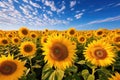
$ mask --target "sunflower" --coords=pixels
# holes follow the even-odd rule
[[[42,36],[41,41],[40,39],[41,43],[42,44],[43,44],[47,42],[47,38],[49,37],[46,36]]]
[[[99,37],[104,35],[104,29],[99,29],[95,31],[95,36]]]
[[[76,55],[75,52],[76,52],[75,48],[76,50],[76,45],[72,45],[74,44],[70,41],[70,39],[65,37],[65,36],[60,35],[56,35],[52,36],[52,35],[48,37],[47,41],[43,46],[43,48],[42,48],[44,52],[43,55],[45,55],[44,59],[46,63],[47,62],[51,67],[55,66],[53,67],[60,69],[65,70],[67,67],[72,66],[73,63]]]
[[[4,37],[3,36],[0,40],[0,45],[1,45],[5,46],[9,44],[9,42],[8,38]]]
[[[75,28],[70,28],[67,32],[69,36],[73,36],[77,33],[76,32]]]
[[[114,57],[116,56],[114,52],[113,53],[113,48],[109,43],[105,42],[104,42],[101,40],[97,41],[93,41],[92,43],[88,44],[88,48],[87,46],[86,49],[84,53],[83,53],[85,57],[85,59],[89,62],[90,62],[95,65],[98,66],[107,66],[111,64],[115,61]]]
[[[7,57],[5,56],[1,56],[0,59],[0,79],[5,80],[20,80],[18,79],[22,77],[20,76],[23,76],[24,72],[26,69],[24,65],[25,65],[25,60],[24,62],[17,59],[14,59],[14,57],[9,55]]]
[[[22,37],[27,37],[29,34],[29,29],[28,29],[25,27],[21,27],[18,32],[19,36]]]
[[[120,75],[117,71],[114,76],[113,74],[110,79],[109,77],[108,80],[120,80]]]
[[[86,37],[85,37],[81,35],[79,37],[78,35],[78,39],[77,37],[79,43],[85,43],[86,41]]]
[[[18,45],[19,45],[21,41],[19,37],[13,37],[12,39],[12,43]]]
[[[9,33],[6,34],[7,39],[8,38],[12,38],[13,36],[13,34],[9,32]]]
[[[34,39],[38,38],[38,36],[36,32],[31,32],[30,34],[30,38]]]
[[[115,35],[112,40],[114,42],[112,43],[119,44],[120,42],[120,35]]]
[[[24,56],[33,56],[36,52],[36,45],[32,42],[27,41],[22,43],[21,42],[20,49],[20,53]]]

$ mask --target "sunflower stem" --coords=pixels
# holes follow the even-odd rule
[[[30,62],[30,67],[32,74],[34,72],[32,66],[32,57],[28,57],[28,58]]]
[[[92,74],[93,76],[95,72],[95,68],[93,68],[92,70]]]
[[[114,73],[114,66],[112,64],[112,70]]]

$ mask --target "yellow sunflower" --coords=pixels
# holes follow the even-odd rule
[[[45,55],[44,59],[51,67],[55,66],[53,67],[60,69],[65,70],[67,67],[72,66],[72,65],[74,61],[75,57],[76,53],[75,55],[76,50],[74,49],[76,49],[76,45],[75,44],[74,46],[72,41],[69,40],[71,39],[64,37],[66,36],[59,35],[55,35],[53,36],[49,36],[46,43],[44,44],[42,49],[44,50],[43,56],[44,55]]]
[[[20,53],[24,56],[34,56],[34,55],[36,52],[36,45],[32,42],[27,41],[22,43],[21,42],[20,49]]]
[[[95,31],[95,36],[97,36],[98,37],[103,36],[104,33],[104,29],[99,29]]]
[[[21,43],[21,39],[18,37],[13,37],[12,39],[12,43],[16,45],[19,45]]]
[[[18,32],[19,36],[22,37],[27,37],[29,34],[29,29],[28,29],[25,27],[21,27]]]
[[[41,43],[42,44],[43,44],[47,42],[47,38],[49,37],[46,36],[42,36],[41,41],[40,39]]]
[[[109,77],[108,80],[120,80],[120,75],[117,71],[114,76],[113,74],[110,79]]]
[[[113,53],[113,48],[109,43],[105,42],[104,42],[101,40],[97,41],[93,41],[92,43],[88,44],[88,48],[87,46],[86,49],[84,53],[83,53],[85,57],[85,59],[89,62],[90,62],[95,65],[98,66],[106,66],[110,65],[115,61],[114,57],[116,56],[114,52]]]
[[[25,65],[25,60],[24,62],[17,59],[14,59],[14,57],[9,55],[7,57],[5,56],[1,56],[0,59],[0,79],[5,80],[20,80],[18,79],[22,77],[20,76],[23,76],[24,72],[26,69],[24,65]]]
[[[4,37],[3,36],[0,40],[0,45],[1,45],[5,46],[9,44],[9,42],[8,38]]]
[[[70,28],[67,32],[67,33],[69,36],[73,36],[77,33],[76,32],[75,28]]]
[[[85,36],[80,35],[80,37],[79,35],[77,39],[79,43],[85,43],[87,39],[86,38]]]
[[[113,43],[118,44],[120,44],[120,35],[115,35],[112,39]]]
[[[31,32],[30,34],[30,38],[34,39],[38,38],[38,36],[36,32]]]

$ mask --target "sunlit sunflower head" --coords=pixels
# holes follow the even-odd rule
[[[94,34],[92,32],[88,32],[86,35],[87,38],[89,38]]]
[[[115,43],[116,44],[120,44],[120,35],[115,35],[112,40],[114,44]]]
[[[4,46],[8,45],[10,41],[7,39],[9,38],[3,37],[1,38],[0,39],[0,45]]]
[[[21,43],[21,39],[18,37],[13,37],[12,39],[12,43],[16,45],[19,45]]]
[[[73,45],[71,40],[70,39],[65,37],[66,36],[59,35],[55,35],[53,36],[49,36],[46,43],[44,44],[42,50],[43,48],[44,53],[42,54],[45,55],[44,59],[51,67],[55,66],[53,67],[60,69],[65,70],[67,67],[72,66],[73,63],[76,57],[74,56],[76,56],[75,52],[76,52],[75,48],[76,50],[76,45]]]
[[[22,42],[20,46],[20,53],[24,56],[34,56],[36,52],[36,46],[33,42],[25,41],[27,42]]]
[[[34,39],[38,38],[38,36],[36,32],[31,32],[30,34],[30,38]]]
[[[24,65],[25,65],[25,60],[24,62],[17,59],[14,59],[14,57],[9,55],[7,57],[5,56],[1,56],[0,59],[0,79],[5,80],[19,80],[19,78],[22,78],[20,77],[24,75],[24,72],[26,69]]]
[[[7,39],[8,38],[12,38],[14,35],[10,32],[6,34]]]
[[[113,74],[110,79],[109,77],[108,80],[120,80],[120,74],[117,72],[116,71],[114,76]]]
[[[116,55],[115,54],[113,51],[113,47],[108,43],[101,40],[97,40],[99,41],[93,41],[92,43],[88,44],[88,48],[87,46],[86,49],[84,53],[83,52],[85,59],[89,62],[90,62],[95,65],[98,66],[108,66],[112,64],[115,60],[116,59],[114,59]]]
[[[40,39],[41,42],[39,43],[43,44],[47,42],[47,38],[49,37],[45,36],[42,36],[41,41]]]
[[[22,37],[27,37],[29,34],[29,29],[28,29],[25,27],[21,27],[18,32],[19,36]]]
[[[67,32],[69,36],[73,36],[77,33],[76,32],[75,28],[70,28],[70,30],[69,28]]]
[[[86,37],[81,35],[80,36],[79,35],[77,39],[79,43],[85,43],[86,41]]]
[[[116,35],[120,35],[120,29],[116,29],[115,32]]]
[[[95,31],[95,36],[97,36],[98,37],[103,36],[104,33],[104,29],[99,29]]]

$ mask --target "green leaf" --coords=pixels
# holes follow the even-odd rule
[[[88,80],[87,79],[89,75],[89,71],[87,69],[83,69],[85,70],[82,70],[82,75],[84,79],[84,80]]]
[[[45,65],[44,65],[42,73],[42,80],[48,80],[49,77],[54,70],[47,64]]]
[[[76,73],[78,69],[77,66],[74,65],[66,69],[67,72],[72,72]]]
[[[49,80],[62,80],[62,79],[64,75],[64,71],[60,70],[54,70],[54,72],[50,75]]]
[[[87,79],[88,80],[95,80],[95,76],[93,75],[89,75]]]
[[[36,73],[34,72],[31,73],[27,75],[27,80],[37,80],[36,77]]]
[[[76,63],[83,65],[81,64],[85,64],[86,61],[84,60],[82,60]]]

